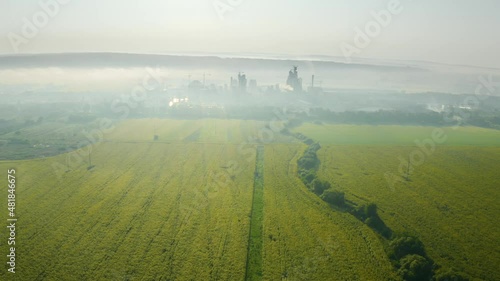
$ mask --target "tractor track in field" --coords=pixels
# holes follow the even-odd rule
[[[263,176],[264,168],[264,146],[258,145],[256,153],[256,162],[254,176],[254,187],[253,191],[251,212],[250,219],[250,226],[248,238],[247,254],[245,278],[246,281],[255,280],[262,280],[262,258],[263,236],[263,198],[264,180]]]

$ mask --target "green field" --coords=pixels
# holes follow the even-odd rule
[[[216,119],[190,120],[141,119],[124,121],[103,135],[102,142],[92,145],[90,169],[87,157],[87,149],[42,159],[0,162],[0,169],[6,177],[8,168],[15,168],[17,179],[17,212],[16,275],[0,270],[0,280],[260,280],[330,280],[400,280],[384,250],[384,242],[373,230],[348,213],[335,210],[306,188],[297,175],[297,161],[307,146],[290,137],[276,134],[271,143],[259,144],[255,141],[266,122]],[[344,191],[348,200],[360,204],[371,202],[378,204],[380,216],[393,231],[414,233],[423,241],[430,257],[439,265],[466,273],[474,280],[500,280],[500,251],[498,218],[500,214],[499,194],[500,142],[498,131],[475,128],[445,128],[448,138],[411,171],[408,182],[399,174],[400,158],[405,159],[419,148],[412,142],[429,138],[433,129],[425,127],[314,125],[306,124],[294,130],[320,142],[322,148],[317,152],[321,162],[318,176],[331,182],[335,188]],[[5,191],[0,208],[7,210],[7,195]],[[8,253],[8,247],[2,247],[0,253],[5,257]],[[261,145],[263,154],[257,158],[257,147]],[[6,191],[8,182],[2,181],[0,187]],[[248,267],[253,256],[257,262]],[[0,217],[6,222],[6,210]],[[6,240],[6,230],[0,238]]]
[[[374,202],[378,205],[381,218],[395,231],[409,231],[417,235],[423,241],[428,253],[438,264],[465,272],[482,280],[500,280],[500,271],[497,266],[500,262],[500,227],[497,222],[500,215],[500,193],[499,189],[500,147],[440,147],[429,157],[423,165],[416,167],[410,175],[410,181],[405,181],[398,173],[398,155],[408,155],[413,150],[409,147],[361,146],[342,146],[326,145],[319,152],[319,157],[322,162],[318,177],[326,179],[335,184],[336,188],[345,192],[347,198],[358,203]]]
[[[174,143],[220,143],[229,143],[238,144],[250,142],[255,143],[251,138],[259,138],[259,130],[263,128],[267,123],[260,121],[203,119],[197,120],[175,120],[153,119],[128,120],[125,124],[120,124],[103,137],[106,141],[129,142],[152,142],[155,135],[159,136],[157,142]],[[273,141],[290,141],[290,139],[275,133]]]
[[[500,146],[500,130],[489,129],[474,127],[444,127],[440,128],[419,126],[412,126],[382,125],[378,126],[362,125],[336,125],[328,124],[320,125],[307,123],[294,130],[297,131],[322,144],[343,145],[408,145],[415,146],[415,140],[422,140],[432,138],[433,129],[442,129],[447,140],[440,145],[455,146]]]
[[[85,139],[88,132],[98,129],[100,125],[96,122],[82,123],[56,122],[42,122],[42,123],[15,129],[7,132],[0,130],[0,160],[14,160],[41,158],[60,154],[75,149],[80,141]]]
[[[264,265],[263,280],[398,280],[376,234],[363,224],[348,214],[334,211],[314,194],[307,190],[296,176],[297,160],[304,146],[278,144],[266,146],[265,162],[264,215],[264,245],[263,250]]]
[[[253,177],[252,173],[253,163],[242,162],[242,172],[228,182],[211,173],[227,163],[236,152],[236,145],[152,144],[114,144],[102,143],[94,149],[94,169],[89,171],[83,166],[65,173],[59,183],[51,167],[51,162],[59,159],[48,159],[7,164],[1,163],[2,170],[12,167],[17,168],[18,186],[18,213],[20,229],[18,236],[19,271],[17,280],[35,280],[40,277],[50,280],[120,280],[133,278],[183,280],[241,280],[245,274],[246,248]],[[4,201],[1,206],[7,210]]]
[[[465,272],[475,280],[500,280],[500,271],[496,265],[500,264],[500,228],[497,222],[500,215],[500,178],[497,173],[500,166],[500,131],[470,127],[454,129],[450,128],[442,128],[448,137],[447,141],[426,152],[414,144],[414,140],[431,139],[433,127],[371,126],[327,125],[306,124],[294,130],[320,142],[322,146],[318,153],[321,164],[318,177],[328,180],[334,184],[335,188],[345,192],[347,198],[359,204],[374,202],[378,205],[382,219],[395,231],[412,233],[421,238],[429,254],[439,265]],[[407,159],[413,155],[419,162],[414,164],[407,182],[400,171],[400,166],[407,167]],[[415,155],[423,155],[422,160]]]

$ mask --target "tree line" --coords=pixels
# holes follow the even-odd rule
[[[407,233],[399,234],[395,234],[384,222],[378,214],[376,204],[372,202],[359,206],[353,202],[346,200],[344,192],[335,189],[330,182],[318,178],[317,172],[321,164],[316,152],[321,148],[319,143],[299,133],[291,133],[289,129],[285,128],[281,133],[293,136],[308,146],[303,154],[297,161],[298,168],[297,172],[300,179],[308,189],[337,210],[348,212],[381,236],[384,243],[386,253],[398,274],[404,281],[467,281],[470,279],[464,274],[451,269],[443,269],[432,260],[427,254],[423,242],[417,237]]]

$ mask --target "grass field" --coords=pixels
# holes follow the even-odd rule
[[[418,235],[424,243],[430,256],[440,265],[455,268],[485,280],[500,280],[500,271],[497,266],[500,262],[500,228],[497,222],[500,215],[500,198],[498,169],[500,168],[500,147],[439,147],[433,155],[429,156],[424,164],[414,169],[410,176],[410,181],[404,180],[398,173],[398,155],[408,155],[412,150],[407,147],[355,146],[337,146],[327,145],[318,152],[322,164],[319,176],[334,183],[337,188],[345,192],[349,199],[359,203],[374,202],[378,205],[382,219],[395,231],[409,231]]]
[[[0,161],[0,172],[7,174],[7,169],[16,167],[18,232],[16,247],[18,273],[13,278],[4,270],[0,271],[0,280],[242,280],[250,275],[262,280],[399,280],[386,254],[380,236],[350,214],[334,210],[306,188],[297,175],[297,161],[306,146],[289,137],[275,136],[274,142],[263,145],[261,160],[256,161],[257,143],[250,142],[266,124],[256,121],[226,120],[176,120],[142,119],[125,121],[105,134],[102,142],[92,146],[92,169],[86,161],[65,165],[69,154],[33,160]],[[344,191],[348,200],[361,204],[374,201],[379,208],[379,215],[393,231],[408,231],[420,236],[430,257],[443,267],[453,267],[479,280],[500,280],[500,250],[498,242],[500,231],[497,221],[500,216],[499,191],[500,146],[495,144],[497,131],[473,128],[447,129],[448,141],[437,146],[432,154],[426,155],[424,163],[415,167],[408,182],[399,174],[400,158],[405,159],[417,148],[412,141],[431,137],[433,128],[384,126],[381,133],[368,126],[306,125],[294,129],[321,143],[319,178],[329,180],[335,188]],[[250,239],[255,239],[254,255],[260,265],[249,268],[254,274],[248,274],[249,246]],[[259,191],[258,208],[252,217],[252,198]],[[261,175],[262,191],[256,189],[256,170]],[[68,172],[54,171],[54,163],[59,163]],[[0,208],[7,210],[7,199],[0,199]],[[262,228],[251,232],[251,221]],[[1,247],[0,254],[8,255],[8,247]],[[2,181],[0,187],[5,191],[7,182]],[[7,211],[0,218],[7,220]]]
[[[14,160],[41,158],[60,154],[76,148],[78,143],[86,138],[86,133],[99,128],[98,122],[82,123],[56,122],[44,122],[38,124],[5,133],[0,133],[0,160]]]
[[[424,243],[430,256],[441,266],[455,269],[465,272],[477,280],[500,280],[500,271],[497,266],[500,262],[500,228],[497,222],[500,215],[500,179],[498,172],[500,165],[500,131],[477,128],[460,128],[456,130],[444,128],[450,139],[443,145],[436,145],[434,152],[425,155],[424,161],[415,165],[410,173],[410,181],[406,181],[399,171],[400,166],[407,167],[406,159],[416,151],[420,150],[415,144],[411,145],[414,139],[423,139],[431,135],[432,128],[412,127],[382,126],[380,133],[375,130],[380,127],[362,126],[347,126],[327,125],[323,128],[317,125],[306,125],[295,129],[322,143],[322,148],[318,153],[321,163],[319,177],[328,180],[334,184],[336,188],[345,192],[348,199],[358,203],[374,202],[378,205],[382,219],[394,230],[401,232],[406,231],[413,233],[420,237]]]
[[[85,165],[66,173],[59,183],[51,168],[52,158],[40,160],[0,164],[0,169],[6,171],[8,167],[16,167],[18,180],[18,216],[19,220],[17,280],[126,280],[130,279],[163,280],[243,280],[245,272],[246,252],[249,224],[254,162],[241,162],[242,172],[226,183],[210,173],[219,170],[238,153],[235,145],[213,144],[127,144],[103,143],[95,147],[93,163],[96,167],[89,172]],[[6,270],[0,273],[0,280],[6,280]],[[6,200],[2,200],[2,208],[6,209]],[[7,248],[3,248],[1,253],[6,255]]]
[[[295,129],[295,130],[322,144],[347,145],[415,145],[415,140],[422,140],[432,138],[432,134],[436,127],[410,126],[395,126],[383,125],[379,126],[359,125],[336,125],[328,124],[320,125],[308,123]],[[443,127],[438,129],[443,129],[446,139],[446,141],[439,145],[466,146],[500,146],[500,130],[489,129],[474,127]]]
[[[249,137],[257,135],[260,128],[264,127],[265,122],[259,121],[227,120],[222,121],[215,119],[185,120],[140,119],[138,120],[130,120],[125,123],[120,124],[114,129],[110,133],[106,134],[104,138],[109,141],[146,142],[153,141],[155,135],[159,136],[157,142],[178,143],[176,142],[191,143],[233,143],[238,144],[248,141]]]
[[[335,212],[324,202],[308,190],[296,176],[296,161],[304,149],[304,145],[288,145],[279,144],[266,146],[265,154],[264,225],[263,280],[398,280],[378,238],[372,230],[347,213]]]

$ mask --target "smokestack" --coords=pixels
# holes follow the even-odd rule
[[[314,85],[315,75],[312,75],[312,80],[311,87],[314,88]]]

